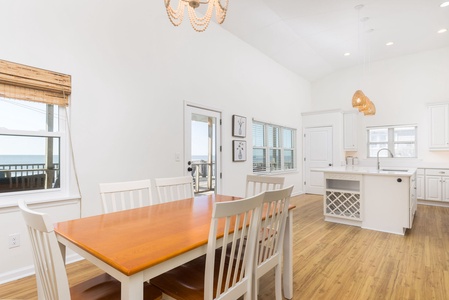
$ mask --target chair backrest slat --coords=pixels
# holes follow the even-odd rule
[[[252,299],[252,285],[253,267],[255,262],[254,257],[258,228],[261,216],[261,210],[264,193],[246,199],[215,203],[214,207],[209,235],[207,250],[205,276],[204,299],[208,300],[215,299],[236,299],[243,295],[247,294],[247,299]],[[217,242],[217,235],[222,237],[222,248],[220,257],[215,257]],[[214,276],[214,272],[215,264],[218,264],[218,276]],[[217,288],[214,296],[214,278],[217,280],[216,284]]]
[[[194,197],[193,184],[193,180],[191,176],[182,176],[184,177],[161,178],[156,178],[155,183],[157,190],[159,199],[159,203],[163,203],[178,200],[190,198]]]
[[[268,176],[256,175],[247,175],[246,184],[245,197],[247,197],[258,194],[265,191],[273,190],[282,189],[284,184],[285,178],[283,177]]]
[[[39,298],[50,299],[71,299],[68,281],[63,258],[55,235],[53,225],[48,215],[43,213],[33,211],[29,209],[24,201],[20,200],[18,203],[26,224],[31,242],[33,251],[33,258],[35,265],[36,276]]]
[[[256,245],[257,263],[257,270],[264,264],[276,264],[274,261],[278,259],[282,252],[283,242],[291,194],[292,193],[293,185],[284,189],[265,192],[264,203],[264,210],[260,225],[261,237],[258,244]]]
[[[104,213],[114,212],[129,209],[155,204],[153,202],[151,190],[151,182],[150,178],[145,180],[109,183],[100,183],[99,186],[103,209]]]

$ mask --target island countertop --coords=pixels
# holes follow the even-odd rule
[[[379,171],[376,167],[356,166],[341,166],[339,167],[317,168],[310,169],[311,171],[315,171],[327,173],[343,173],[352,174],[369,175],[392,176],[404,176],[409,177],[416,173],[417,168],[395,167],[382,167]]]

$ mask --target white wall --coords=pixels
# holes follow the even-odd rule
[[[428,129],[426,104],[433,102],[449,101],[449,47],[437,50],[410,55],[372,63],[369,65],[370,72],[365,75],[364,79],[360,81],[360,67],[353,68],[340,71],[312,83],[312,110],[339,109],[352,110],[351,101],[354,91],[361,88],[364,92],[375,104],[377,111],[374,116],[361,116],[358,140],[359,148],[358,154],[359,158],[366,158],[366,126],[374,126],[404,124],[418,124],[418,160],[408,162],[418,166],[428,164],[449,163],[449,151],[436,152],[428,150]],[[373,160],[364,163],[374,164]],[[394,163],[401,163],[399,160]]]
[[[74,150],[82,196],[82,216],[101,213],[98,188],[99,182],[107,182],[182,175],[185,167],[183,163],[174,161],[174,153],[183,153],[183,104],[187,101],[218,109],[223,112],[223,167],[222,194],[243,195],[245,175],[251,172],[251,151],[245,163],[233,163],[231,149],[231,117],[235,114],[296,128],[300,137],[300,112],[310,110],[310,84],[277,64],[213,23],[204,33],[195,33],[186,19],[180,28],[172,26],[166,15],[163,1],[134,1],[102,0],[92,1],[20,0],[2,0],[0,59],[52,70],[72,75],[72,92],[70,110]],[[8,222],[0,230],[0,281],[9,279],[15,271],[31,265],[31,252],[7,249],[7,236],[18,231],[26,238],[20,216],[6,213],[0,217]],[[301,193],[302,174],[300,165],[298,172],[285,175],[287,184],[296,184],[294,193]],[[251,145],[251,131],[249,126],[247,141]],[[53,213],[61,215],[57,208]]]

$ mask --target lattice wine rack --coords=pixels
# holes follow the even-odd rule
[[[355,220],[361,220],[360,207],[360,193],[356,193],[346,192],[331,190],[326,190],[326,214],[330,216],[335,216],[342,217]]]

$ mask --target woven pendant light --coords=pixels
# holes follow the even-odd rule
[[[376,111],[375,105],[374,104],[369,98],[365,96],[365,105],[361,106],[358,107],[359,112],[363,112],[365,116],[368,115],[374,115]]]
[[[361,90],[357,90],[354,94],[352,100],[352,106],[355,108],[359,108],[366,105],[366,98],[367,98]]]
[[[368,108],[364,111],[363,112],[365,116],[370,115],[375,115],[376,111],[376,108],[373,102],[370,101],[370,104]]]

